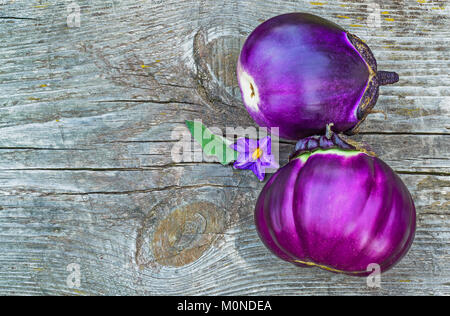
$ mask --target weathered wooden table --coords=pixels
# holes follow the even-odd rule
[[[217,294],[283,295],[338,294],[450,294],[450,52],[450,2],[430,0],[406,1],[343,1],[157,0],[138,1],[50,0],[34,1],[2,0],[0,7],[0,294],[54,294],[58,295]],[[202,119],[207,126],[255,126],[242,105],[236,80],[235,65],[240,48],[249,32],[267,18],[292,11],[310,12],[334,21],[364,39],[373,50],[381,69],[399,72],[401,80],[395,85],[383,87],[376,109],[385,112],[370,115],[355,139],[369,143],[384,161],[396,170],[412,192],[418,212],[418,227],[415,241],[409,253],[394,269],[382,275],[381,288],[368,288],[365,279],[339,275],[317,269],[301,269],[272,256],[259,240],[253,222],[253,207],[262,185],[249,171],[237,171],[213,162],[174,162],[171,153],[178,141],[174,131],[188,119]],[[293,142],[281,142],[283,163],[293,147]]]

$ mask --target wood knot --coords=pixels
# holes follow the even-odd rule
[[[223,218],[215,205],[208,202],[195,202],[175,210],[160,222],[153,236],[152,247],[155,261],[162,265],[177,267],[185,265],[198,259],[210,246],[213,242],[224,230]]]
[[[194,38],[193,49],[193,55],[197,73],[197,77],[201,86],[205,89],[208,99],[213,100],[219,100],[226,104],[234,103],[238,104],[241,96],[237,80],[236,69],[237,62],[242,44],[243,39],[234,35],[215,33],[214,39],[208,42],[207,30],[200,29],[196,34]]]

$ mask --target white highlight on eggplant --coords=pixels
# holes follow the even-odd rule
[[[260,101],[259,92],[258,88],[253,78],[249,74],[244,71],[240,65],[238,67],[238,77],[245,105],[253,111],[255,112],[259,112],[259,108],[258,105]]]

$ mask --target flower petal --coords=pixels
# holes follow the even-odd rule
[[[265,176],[265,168],[272,168],[276,169],[280,167],[275,161],[274,157],[271,153],[271,136],[267,136],[259,140],[255,140],[246,138],[240,138],[233,144],[230,147],[239,153],[238,157],[234,163],[233,167],[237,169],[250,169],[257,177],[261,181],[263,181]],[[258,149],[261,151],[261,155],[255,160],[253,158],[254,151]]]
[[[279,164],[275,161],[275,157],[272,155],[266,155],[262,157],[261,156],[260,162],[261,160],[261,165],[266,168],[272,168],[277,169],[279,168]]]
[[[244,153],[253,152],[257,147],[257,141],[256,141],[252,139],[244,138],[239,138],[234,144],[230,145],[231,148],[240,153]]]
[[[233,166],[234,168],[239,169],[250,169],[251,165],[255,163],[256,162],[251,159],[251,154],[247,153],[240,153],[237,160],[235,162]]]
[[[259,147],[261,147],[265,148],[267,144],[270,140],[270,136],[265,136],[267,137],[264,137],[260,139],[258,139],[257,143]]]
[[[262,181],[264,180],[264,174],[265,176],[264,170],[261,166],[261,165],[258,160],[257,162],[252,165],[251,168],[251,169],[253,172],[261,182]]]
[[[248,169],[252,170],[252,166],[256,163],[254,162],[245,162],[241,163],[235,162],[233,166],[236,169],[241,169],[243,170]]]

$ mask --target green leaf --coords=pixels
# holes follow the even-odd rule
[[[199,121],[190,121],[186,120],[185,122],[189,130],[193,136],[196,141],[200,144],[205,154],[212,156],[216,156],[221,164],[226,165],[236,160],[238,156],[238,152],[229,147],[233,143],[222,136],[213,134],[210,130]]]

